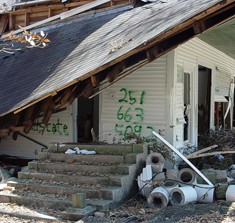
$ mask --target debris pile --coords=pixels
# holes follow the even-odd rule
[[[186,157],[178,151],[171,145],[166,143],[166,145],[170,148],[185,161],[184,167],[165,168],[165,159],[161,153],[157,152],[151,152],[146,159],[146,166],[138,177],[137,179],[140,193],[147,199],[148,206],[151,208],[161,207],[165,207],[171,204],[172,206],[185,205],[189,203],[213,203],[216,198],[216,200],[227,199],[225,200],[235,202],[235,165],[233,165],[229,168],[225,170],[211,169],[198,170],[188,159],[192,159],[195,157],[201,156],[202,152],[206,152],[217,147],[217,145],[211,146],[187,156]],[[159,139],[164,140],[160,136],[156,134]]]
[[[0,189],[3,188],[8,181],[17,181],[18,173],[19,171],[24,172],[28,171],[27,162],[32,161],[30,160],[12,156],[4,155],[5,154],[1,155],[0,156]]]
[[[175,169],[169,169],[163,170],[164,163],[161,158],[159,164],[156,157],[162,157],[161,153],[150,153],[146,161],[146,166],[138,177],[138,183],[139,189],[141,193],[147,200],[148,205],[150,208],[159,207],[165,207],[169,204],[173,205],[184,205],[193,202],[208,203],[212,203],[216,199],[225,199],[228,201],[235,201],[235,181],[234,170],[223,170],[225,171],[211,169],[207,170],[203,170],[202,173],[214,184],[212,185],[205,184],[203,180],[195,171],[190,168],[183,168],[179,170]],[[151,157],[152,159],[152,164],[147,164]],[[227,177],[229,176],[233,176],[233,178]],[[161,170],[163,171],[154,171],[156,170]]]

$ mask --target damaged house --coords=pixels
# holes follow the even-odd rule
[[[19,24],[38,31],[42,30],[47,33],[51,43],[43,49],[32,48],[10,54],[0,53],[0,76],[0,154],[35,159],[51,142],[60,143],[68,142],[79,143],[89,143],[94,142],[113,144],[131,144],[137,138],[147,138],[152,136],[152,131],[160,132],[168,142],[178,149],[188,145],[197,146],[201,135],[214,127],[233,128],[234,122],[234,92],[235,58],[234,50],[235,34],[234,26],[235,0],[175,0],[173,1],[157,1],[153,3],[136,2],[135,7],[131,4],[120,5],[91,11],[92,7],[82,10],[77,7],[71,11],[58,13],[44,20],[29,23],[31,17],[23,16],[7,24],[6,14],[1,15],[2,26],[11,30]],[[11,19],[20,13],[17,11],[12,13]],[[25,15],[31,12],[26,10]]]
[[[128,134],[134,134],[141,137],[151,136],[152,130],[161,131],[165,138],[178,149],[187,143],[197,146],[198,136],[211,128],[218,126],[233,128],[233,81],[235,64],[232,45],[234,38],[234,20],[228,20],[234,16],[233,2],[213,1],[205,1],[196,3],[192,1],[173,1],[165,3],[160,1],[152,4],[147,4],[133,9],[131,5],[112,8],[95,12],[93,11],[63,20],[55,20],[53,24],[47,23],[40,29],[47,33],[51,41],[50,45],[42,50],[34,49],[17,52],[13,55],[1,53],[1,117],[0,122],[1,132],[1,153],[25,157],[34,158],[40,150],[41,146],[31,142],[16,133],[22,133],[46,145],[50,142],[92,142],[91,130],[93,127],[96,137],[101,142],[116,143],[126,143]]]

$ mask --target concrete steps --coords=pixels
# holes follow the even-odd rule
[[[89,144],[91,145],[75,144],[71,143],[63,144],[54,143],[50,144],[48,148],[48,152],[53,153],[64,153],[67,149],[76,147],[80,149],[84,149],[96,151],[97,154],[112,155],[120,155],[134,153],[141,153],[143,152],[143,148],[141,148],[138,144],[130,145],[113,145],[107,144],[103,145]]]
[[[52,183],[56,183],[67,182],[68,184],[72,184],[83,185],[85,181],[85,184],[94,185],[101,184],[99,185],[116,186],[121,186],[121,184],[122,178],[126,177],[123,175],[119,175],[99,176],[89,176],[79,175],[57,174],[34,172],[28,171],[30,172],[19,172],[17,176],[21,179],[29,180],[31,179],[33,181],[38,180],[47,181]]]
[[[86,175],[102,175],[107,174],[105,175],[116,174],[129,174],[129,169],[131,166],[136,164],[131,164],[105,165],[86,165],[74,164],[76,163],[69,164],[65,162],[49,162],[37,161],[33,161],[28,163],[28,166],[31,171],[35,171],[51,173],[57,174],[58,173],[62,173],[66,172],[70,174],[74,174],[75,173],[79,175],[81,174]],[[77,155],[71,155],[71,159],[72,157]]]
[[[10,182],[9,181],[8,186],[13,187],[17,190],[16,191],[22,190],[26,190],[43,194],[49,194],[47,193],[53,194],[57,194],[61,196],[66,195],[68,196],[77,193],[84,193],[86,194],[86,198],[93,199],[110,199],[118,202],[121,192],[122,194],[122,190],[120,186],[118,187],[103,187],[96,185],[92,187],[84,187],[65,185],[61,185],[45,184],[32,183],[14,182]]]
[[[118,155],[103,155],[97,154],[94,156],[79,155],[73,156],[72,161],[77,163],[78,164],[84,164],[88,165],[92,164],[105,165],[112,165],[125,163],[130,164],[132,164],[136,162],[136,155],[139,153],[128,153],[130,154]],[[57,162],[62,161],[71,161],[71,155],[67,154],[59,153],[41,152],[39,155],[38,159],[40,160],[44,160],[57,161]]]
[[[0,202],[11,202],[23,205],[36,206],[41,206],[50,209],[62,210],[64,212],[60,215],[65,219],[79,220],[85,214],[93,213],[95,209],[100,210],[104,210],[111,209],[116,207],[136,193],[138,188],[136,178],[141,171],[147,156],[147,149],[142,145],[88,145],[66,144],[53,144],[49,146],[48,151],[40,153],[37,160],[28,163],[29,172],[18,172],[19,182],[8,182],[7,186],[12,189],[0,192]],[[89,155],[65,154],[66,149],[75,148],[91,150],[97,151],[95,155]],[[86,194],[85,208],[78,208],[72,199],[73,194]]]
[[[40,206],[45,208],[58,210],[63,211],[67,210],[66,209],[71,207],[71,203],[72,203],[71,199],[66,197],[62,197],[58,198],[56,194],[50,194],[50,196],[47,195],[43,196],[42,195],[38,193],[34,193],[33,196],[26,193],[22,194],[23,195],[5,193],[1,192],[0,195],[0,202],[3,203],[16,203],[22,205],[29,206],[33,208],[35,206]],[[93,199],[87,199],[86,201],[86,205],[91,205],[97,210],[108,210],[112,201],[113,200]]]

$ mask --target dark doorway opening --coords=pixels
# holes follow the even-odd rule
[[[199,136],[198,141],[200,141],[200,135],[204,135],[210,128],[210,118],[211,90],[211,73],[212,73],[211,69],[208,68],[203,66],[199,66],[198,69],[198,138]]]
[[[99,123],[99,97],[97,96],[91,99],[86,98],[82,96],[78,98],[78,111],[77,120],[78,138],[78,142],[83,143],[93,142],[91,131],[92,128],[94,130],[93,131],[96,136],[98,135]]]

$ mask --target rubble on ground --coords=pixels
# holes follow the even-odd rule
[[[223,199],[227,201],[234,202],[235,200],[235,165],[231,161],[231,155],[234,151],[223,144],[221,143],[227,140],[227,138],[222,140],[220,137],[218,145],[223,145],[223,147],[216,145],[212,145],[204,144],[209,147],[196,151],[194,151],[185,156],[177,150],[177,154],[182,159],[180,164],[172,166],[174,168],[166,168],[165,164],[166,160],[160,152],[150,152],[146,160],[146,165],[137,179],[140,193],[146,198],[148,206],[152,208],[156,207],[160,208],[167,207],[169,204],[173,206],[184,205],[191,203],[213,203],[214,201]],[[209,156],[213,161],[213,166],[207,165],[208,168],[199,170],[193,163],[187,159],[204,159]],[[224,131],[216,134],[215,133],[211,134],[212,138],[225,133],[229,140],[235,135],[234,133],[229,133]],[[225,169],[217,168],[213,168],[217,164],[220,168],[223,161]],[[176,149],[172,146],[166,145],[175,152]],[[213,143],[217,143],[217,140],[208,140]],[[161,141],[161,136],[156,133],[156,135]]]

